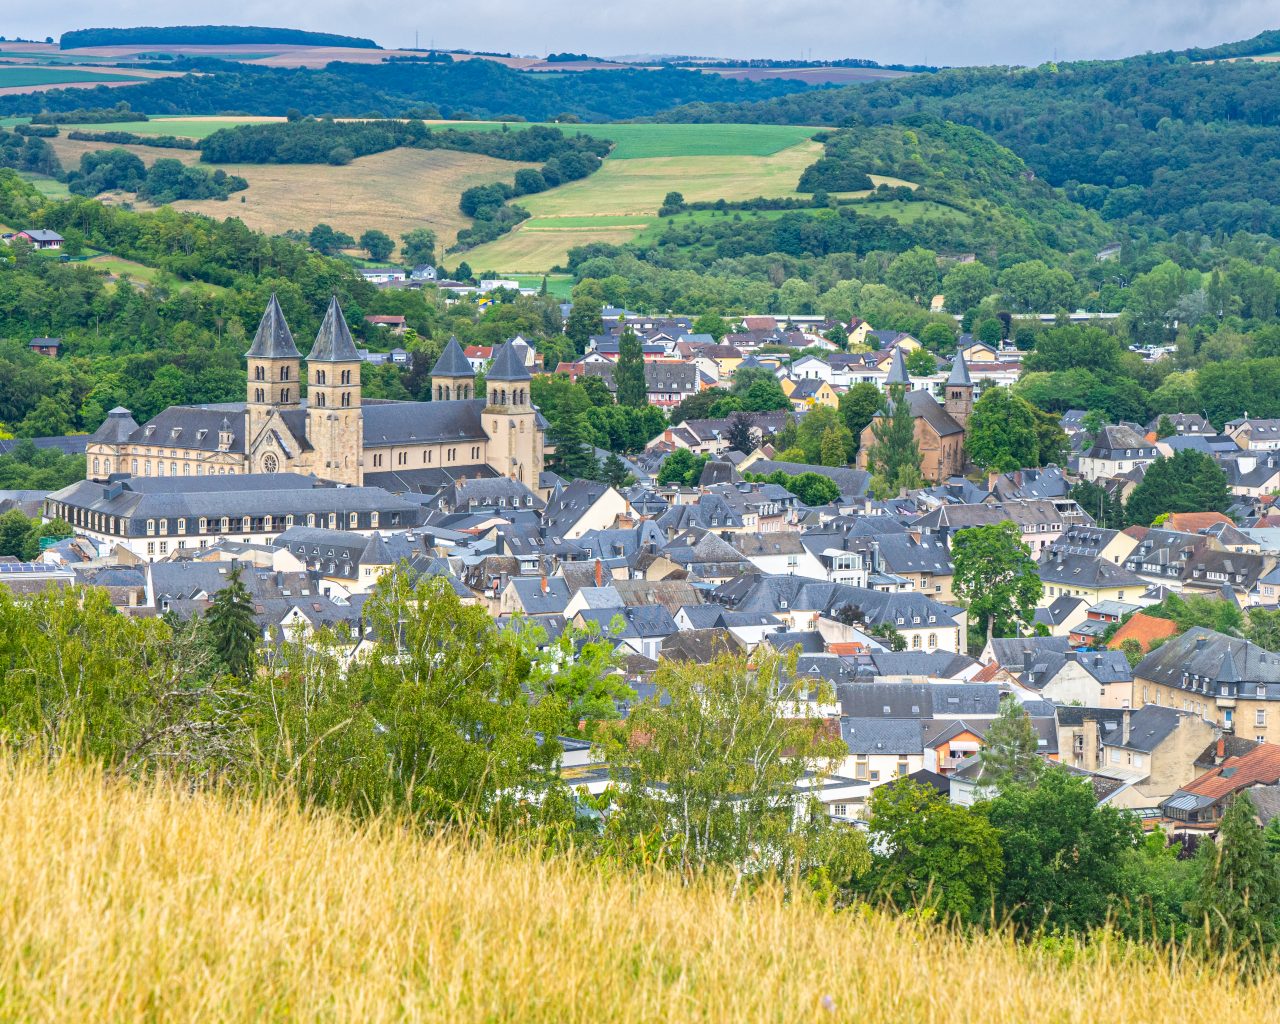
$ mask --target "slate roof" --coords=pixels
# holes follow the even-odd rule
[[[492,381],[515,382],[532,380],[528,369],[516,351],[514,343],[509,341],[500,347],[495,353],[491,364],[486,376],[486,382]]]
[[[1178,728],[1182,721],[1199,717],[1193,713],[1153,704],[1147,704],[1130,713],[1128,742],[1123,742],[1122,734],[1104,738],[1103,744],[1149,753],[1153,751]]]
[[[246,354],[246,358],[275,359],[300,359],[301,355],[297,348],[275,293],[271,296],[257,330],[251,347]]]
[[[1135,677],[1183,689],[1195,688],[1216,696],[1225,683],[1232,696],[1237,694],[1255,699],[1280,700],[1280,655],[1266,650],[1250,642],[1201,627],[1193,627],[1181,635],[1172,637],[1144,658],[1134,669]]]
[[[842,717],[840,721],[841,738],[845,743],[850,754],[859,755],[883,754],[888,755],[922,754],[924,747],[922,722],[911,719],[890,719]]]
[[[849,497],[860,497],[866,494],[871,475],[865,470],[817,466],[762,459],[746,467],[744,472],[768,476],[779,471],[795,477],[804,473],[815,473],[831,480],[839,487],[842,495]]]
[[[336,295],[330,302],[310,353],[307,358],[308,363],[323,362],[359,362],[359,355]]]
[[[952,363],[950,374],[947,381],[947,387],[967,387],[972,386],[972,381],[962,352],[958,351]]]
[[[446,377],[450,378],[465,377],[473,377],[475,373],[456,337],[451,336],[431,372],[431,377]]]
[[[137,432],[139,427],[128,409],[118,406],[110,411],[104,421],[90,437],[91,441],[115,444],[125,442]]]
[[[911,379],[906,367],[902,345],[894,346],[891,364],[885,381],[886,385],[909,385]]]
[[[481,414],[486,405],[485,398],[435,402],[414,402],[366,400],[362,403],[364,446],[369,447],[390,446],[421,442],[478,441],[486,440]]]

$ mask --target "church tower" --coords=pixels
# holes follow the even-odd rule
[[[967,430],[967,424],[973,410],[973,399],[974,387],[962,352],[958,351],[953,361],[950,374],[945,389],[945,409],[959,425]]]
[[[474,372],[455,336],[451,336],[432,372],[432,401],[466,400],[476,397]]]
[[[531,374],[509,341],[495,353],[488,373],[485,377],[487,404],[482,414],[482,423],[488,437],[487,462],[499,474],[521,482],[536,492],[540,485],[540,474],[543,463],[542,439],[537,429],[537,414],[530,400]]]
[[[308,381],[307,437],[313,449],[312,470],[320,477],[337,482],[358,485],[362,483],[363,419],[361,404],[360,358],[336,296],[331,301],[307,361]]]
[[[248,373],[246,400],[247,443],[251,444],[274,411],[299,408],[301,399],[300,355],[275,294],[273,293],[261,320],[250,349],[246,354]]]

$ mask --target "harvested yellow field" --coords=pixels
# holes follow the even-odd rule
[[[518,200],[534,217],[507,235],[464,254],[470,265],[503,271],[541,273],[565,262],[569,249],[593,242],[626,244],[657,219],[657,212],[668,192],[679,191],[689,202],[794,196],[802,171],[822,155],[822,145],[808,141],[765,156],[682,156],[606,160],[600,170],[588,178]],[[627,228],[617,226],[618,218],[635,218],[634,225]],[[602,219],[600,227],[583,224],[594,216]]]
[[[249,190],[233,194],[229,201],[205,200],[173,203],[173,207],[219,218],[237,216],[252,228],[275,234],[291,229],[308,230],[321,221],[358,237],[365,229],[378,228],[396,238],[417,226],[434,230],[441,245],[451,246],[459,229],[469,224],[456,205],[461,192],[475,185],[511,180],[519,168],[537,166],[459,152],[400,149],[357,159],[346,166],[310,165],[218,165],[229,173],[243,176],[250,182]]]
[[[339,816],[313,815],[285,806],[240,803],[171,786],[110,783],[86,768],[17,765],[0,762],[0,815],[7,839],[0,863],[0,1019],[96,1022],[400,1021],[637,1024],[644,1022],[952,1022],[957,1013],[992,1024],[1165,1021],[1174,1007],[1179,1022],[1269,1021],[1280,998],[1280,973],[1264,973],[1247,983],[1221,964],[1195,964],[1169,954],[1129,955],[1103,941],[1084,952],[1046,945],[1019,947],[1001,935],[968,940],[903,919],[783,900],[776,890],[736,900],[726,887],[602,871],[566,859],[418,837],[410,829],[351,825]]]
[[[110,149],[123,149],[138,156],[146,166],[150,166],[158,159],[172,158],[187,164],[198,163],[201,153],[193,150],[175,149],[138,145],[115,145],[97,141],[71,140],[63,133],[58,136],[46,140],[54,150],[66,170],[79,169],[81,156],[86,153],[99,152]]]

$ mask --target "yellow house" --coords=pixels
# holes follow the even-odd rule
[[[1139,576],[1122,566],[1089,555],[1069,554],[1060,548],[1045,554],[1039,564],[1038,573],[1044,586],[1040,607],[1047,607],[1060,596],[1081,597],[1092,606],[1103,601],[1131,602],[1146,590],[1146,584]]]
[[[839,395],[828,382],[816,379],[805,379],[794,381],[785,377],[780,383],[783,390],[796,411],[802,411],[817,406],[839,409]]]
[[[851,321],[848,331],[848,342],[851,350],[864,349],[868,347],[867,338],[872,326],[866,321],[855,318]]]
[[[966,362],[994,363],[999,361],[998,352],[984,342],[974,341],[961,350]]]
[[[904,337],[892,347],[881,352],[877,365],[877,369],[887,372],[892,364],[894,351],[900,348],[905,357],[911,353],[924,347],[915,338]]]
[[[731,380],[736,370],[743,360],[743,353],[733,345],[723,345],[707,346],[699,351],[698,356],[709,360],[714,363],[717,369],[717,381],[724,382]]]

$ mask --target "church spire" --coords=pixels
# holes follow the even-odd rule
[[[307,358],[308,363],[325,362],[344,363],[359,362],[360,358],[336,295],[331,300],[311,351]]]

